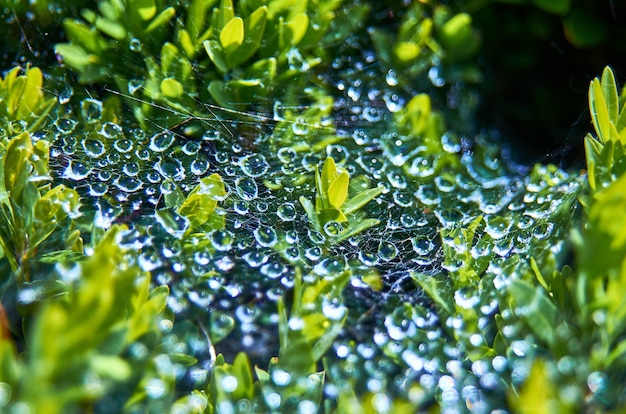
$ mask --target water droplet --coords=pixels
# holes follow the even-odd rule
[[[72,86],[68,86],[62,90],[60,93],[58,97],[58,102],[62,105],[69,103],[74,92]]]
[[[123,131],[121,127],[117,124],[111,122],[107,122],[103,124],[100,132],[103,137],[110,139],[115,139],[119,138],[123,135]]]
[[[510,228],[511,224],[510,220],[504,217],[500,216],[494,216],[486,218],[485,232],[491,236],[495,241],[507,235]]]
[[[267,276],[272,279],[276,279],[280,277],[286,273],[288,269],[280,263],[276,262],[269,262],[261,266],[261,273]]]
[[[290,383],[291,379],[291,375],[286,371],[279,369],[274,369],[271,375],[271,378],[274,384],[280,387],[285,386],[286,386]]]
[[[425,256],[432,252],[435,247],[435,244],[428,237],[424,236],[416,236],[411,239],[412,246],[414,251],[419,255]]]
[[[63,170],[62,177],[68,179],[78,181],[86,178],[92,172],[92,168],[86,164],[79,162],[70,161],[65,169]]]
[[[63,134],[68,134],[74,131],[75,128],[78,122],[72,119],[66,118],[58,118],[55,122],[54,124],[58,131]]]
[[[86,155],[91,158],[97,158],[101,156],[105,153],[105,148],[104,144],[100,141],[96,139],[91,138],[87,138],[82,141],[82,145]]]
[[[98,197],[102,196],[107,193],[108,189],[108,185],[105,183],[99,182],[95,182],[97,183],[90,183],[89,186],[89,195],[96,197]]]
[[[420,157],[416,157],[412,162],[410,167],[407,169],[408,174],[420,178],[427,178],[432,176],[435,172],[435,162],[426,158]]]
[[[437,205],[441,203],[441,198],[433,188],[426,185],[424,185],[419,187],[415,195],[420,202],[428,206],[433,205]]]
[[[175,182],[183,180],[185,177],[185,169],[180,160],[176,158],[171,157],[164,160],[160,160],[154,164],[154,169],[160,173],[164,178],[173,180]]]
[[[155,212],[155,218],[156,222],[160,224],[168,233],[177,238],[181,238],[189,227],[189,220],[185,217],[178,214],[175,210],[171,209],[160,209]]]
[[[296,135],[300,136],[305,135],[309,132],[309,126],[306,122],[305,118],[303,117],[297,117],[296,119],[291,125],[292,132]]]
[[[156,399],[161,398],[165,394],[166,388],[165,384],[161,379],[157,378],[151,378],[146,384],[144,388],[146,395],[150,398]]]
[[[393,87],[398,85],[398,78],[396,72],[392,69],[390,69],[387,73],[385,79],[385,80],[388,85]]]
[[[231,249],[234,238],[234,235],[230,231],[226,230],[217,230],[212,233],[211,237],[211,241],[213,246],[216,250],[223,251],[227,251]]]
[[[343,226],[339,223],[335,221],[330,221],[326,223],[325,223],[323,227],[324,231],[325,234],[331,237],[337,237],[343,230]]]
[[[554,227],[554,223],[550,223],[546,222],[536,226],[533,230],[533,236],[538,239],[541,240],[546,238],[550,236],[552,233]]]
[[[200,149],[200,143],[196,141],[187,141],[181,148],[182,151],[187,155],[193,155],[197,154]]]
[[[256,229],[255,229],[253,233],[256,240],[259,245],[263,247],[270,247],[274,246],[277,242],[277,238],[276,231],[272,228],[265,226],[261,225]]]
[[[480,297],[474,288],[463,287],[455,291],[455,301],[458,306],[464,309],[470,309],[477,305],[480,301]]]
[[[27,122],[23,120],[14,120],[9,123],[9,129],[11,133],[16,135],[21,133],[27,130],[28,126]]]
[[[344,271],[345,267],[345,262],[341,260],[328,258],[323,260],[314,266],[313,272],[320,276],[331,276],[335,277],[339,275]]]
[[[204,159],[195,159],[191,164],[190,171],[191,169],[192,174],[199,176],[200,176],[206,173],[209,167],[209,163],[208,160]]]
[[[378,256],[381,260],[388,261],[392,260],[396,257],[398,253],[398,249],[393,243],[385,241],[380,243],[378,250]]]
[[[393,113],[400,111],[404,105],[404,100],[398,95],[394,93],[387,92],[382,96],[388,110]]]
[[[144,83],[143,79],[130,79],[128,83],[128,90],[131,95],[134,95],[138,90],[142,88]]]
[[[308,259],[312,261],[318,261],[322,254],[323,253],[321,248],[317,246],[315,246],[306,250],[305,254]]]
[[[296,159],[297,155],[296,151],[293,149],[289,147],[284,147],[286,148],[280,148],[277,153],[278,159],[284,164],[288,164],[292,162]]]
[[[243,255],[243,258],[249,266],[254,268],[259,267],[267,262],[270,257],[266,255],[261,251],[257,251],[253,250],[248,252]]]
[[[247,176],[255,178],[266,174],[269,168],[269,164],[265,158],[262,154],[252,154],[242,158],[239,162],[241,169]]]
[[[386,175],[389,182],[394,188],[403,189],[407,188],[407,182],[404,176],[398,172],[396,171],[389,171]]]
[[[379,108],[375,107],[365,107],[361,116],[365,121],[373,123],[377,122],[381,120],[383,115],[381,110]]]
[[[438,66],[434,66],[429,69],[428,75],[429,79],[433,85],[433,86],[438,87],[443,87],[445,84],[445,80],[440,74],[440,69]]]
[[[136,178],[132,177],[124,176],[117,179],[115,183],[116,187],[123,191],[127,193],[132,193],[137,191],[143,187],[142,181]]]
[[[442,191],[440,192],[448,193],[454,190],[456,186],[454,181],[450,179],[443,176],[437,176],[434,180],[436,186],[438,190]]]
[[[101,119],[102,113],[102,102],[98,100],[89,98],[90,99],[84,99],[81,103],[81,113],[84,120],[89,123],[93,123],[97,122]]]
[[[163,152],[169,149],[174,142],[175,138],[174,134],[170,132],[166,132],[164,133],[159,133],[152,136],[150,140],[149,146],[150,150],[157,152]]]
[[[138,163],[134,162],[130,162],[130,163],[125,164],[122,169],[122,170],[126,175],[134,177],[135,176],[139,173],[140,169],[140,167]]]
[[[114,142],[114,147],[118,152],[123,153],[127,153],[133,150],[133,143],[131,140],[127,139],[123,138],[125,139],[119,139]]]
[[[244,200],[255,200],[258,196],[258,188],[256,182],[252,178],[248,177],[241,177],[236,180],[235,185],[236,191],[239,196]]]
[[[280,219],[284,221],[292,221],[295,219],[296,215],[296,209],[293,203],[288,202],[280,205],[277,210],[277,214]]]
[[[142,44],[139,38],[131,38],[129,42],[129,49],[134,52],[140,52],[142,49]]]
[[[347,310],[340,299],[334,297],[330,298],[325,295],[322,302],[322,312],[328,319],[336,321],[341,319],[347,314]]]

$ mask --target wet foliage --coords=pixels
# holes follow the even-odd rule
[[[624,406],[625,357],[623,296],[624,270],[624,146],[626,123],[624,98],[609,67],[589,85],[590,133],[585,139],[586,174],[549,164],[519,165],[513,161],[497,130],[478,122],[483,77],[481,32],[468,5],[429,1],[383,6],[364,1],[216,1],[102,0],[92,6],[47,2],[48,8],[6,5],[3,12],[12,32],[24,22],[22,43],[46,29],[56,34],[53,60],[49,50],[5,69],[0,80],[0,287],[0,408],[8,412],[194,412],[405,413],[434,409],[453,412],[615,410]],[[534,2],[545,13],[566,16],[573,2]],[[5,56],[17,51],[7,44]]]

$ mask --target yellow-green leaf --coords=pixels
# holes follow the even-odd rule
[[[184,89],[182,84],[176,80],[172,78],[166,78],[161,82],[160,86],[160,90],[163,95],[168,98],[178,98],[182,96],[184,92]]]
[[[141,19],[145,21],[150,19],[154,17],[156,13],[157,9],[154,0],[135,0],[133,3]]]
[[[349,180],[349,174],[344,171],[336,177],[330,185],[328,189],[328,199],[331,206],[335,208],[339,209],[345,201],[347,197]]]
[[[243,20],[239,17],[233,17],[224,27],[220,33],[219,39],[222,46],[226,51],[229,51],[235,49],[240,46],[243,42],[244,38],[244,24]]]

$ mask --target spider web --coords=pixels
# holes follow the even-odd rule
[[[173,126],[165,126],[158,117],[147,119],[148,128],[140,129],[127,105],[124,110],[128,117],[120,124],[105,120],[101,100],[84,96],[66,99],[80,99],[82,123],[72,123],[69,114],[58,113],[51,139],[54,143],[51,157],[56,179],[78,190],[83,197],[84,211],[102,230],[117,222],[130,226],[123,242],[138,252],[136,260],[146,270],[152,272],[154,283],[171,286],[168,307],[178,321],[174,332],[187,338],[189,352],[201,360],[200,367],[208,371],[212,357],[201,328],[208,325],[214,333],[234,322],[235,327],[215,348],[231,358],[240,350],[246,351],[254,362],[265,367],[268,358],[278,352],[276,300],[290,296],[298,266],[311,278],[351,269],[353,276],[344,293],[344,304],[349,314],[346,326],[331,352],[339,363],[332,373],[338,379],[351,377],[344,365],[346,349],[359,356],[359,371],[368,371],[368,361],[390,354],[389,338],[400,344],[398,329],[409,332],[417,323],[399,312],[406,304],[429,310],[423,329],[439,332],[435,306],[414,281],[414,274],[443,278],[466,264],[460,258],[467,248],[476,260],[491,259],[493,263],[481,270],[495,279],[502,262],[513,256],[530,257],[538,250],[566,251],[565,235],[571,214],[557,216],[553,214],[577,191],[576,177],[549,167],[528,168],[508,161],[494,141],[494,132],[472,124],[464,129],[445,133],[442,139],[444,150],[458,158],[460,166],[445,175],[434,171],[434,158],[425,157],[394,130],[394,116],[417,91],[431,93],[435,108],[449,115],[453,126],[460,126],[469,117],[449,102],[467,102],[470,92],[455,84],[443,87],[430,77],[430,90],[402,90],[393,85],[392,73],[385,71],[367,50],[355,56],[354,51],[330,65],[341,75],[325,75],[322,83],[334,100],[331,115],[309,123],[302,114],[318,104],[308,95],[302,95],[302,105],[286,105],[270,99],[245,111],[198,103],[209,115],[200,117],[145,100],[141,95],[122,95],[105,87],[105,91],[129,102],[145,104],[182,120]],[[363,208],[363,215],[381,223],[341,243],[324,243],[334,236],[313,231],[298,197],[315,198],[314,171],[329,156],[368,188],[383,186],[383,193]],[[164,224],[155,213],[165,207],[164,198],[178,189],[187,195],[202,178],[214,173],[221,175],[228,195],[218,204],[225,221],[224,229],[184,238],[185,221]],[[391,362],[378,370],[388,379],[411,367],[410,380],[420,381],[443,367]],[[473,239],[462,245],[448,234],[470,225],[479,215],[484,218]],[[278,131],[310,144],[306,150],[275,146]],[[489,305],[494,297],[484,296],[471,305],[477,307]],[[189,369],[183,379],[193,388],[195,370]],[[391,380],[379,380],[379,388],[394,387]],[[426,361],[435,350],[426,349],[421,357]],[[484,311],[485,318],[494,315],[493,305]],[[371,275],[378,275],[380,283],[371,283]],[[372,390],[372,384],[361,384],[363,390]],[[448,349],[449,360],[459,356]]]

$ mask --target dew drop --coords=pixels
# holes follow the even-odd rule
[[[195,159],[191,164],[190,169],[193,175],[200,176],[206,173],[209,167],[209,163],[208,160],[204,159]]]
[[[88,138],[82,141],[82,145],[86,155],[91,158],[97,158],[101,156],[105,153],[105,148],[104,144],[100,141],[92,138]]]
[[[164,133],[160,133],[156,134],[151,137],[149,145],[149,149],[155,152],[163,152],[169,149],[174,142],[175,138],[173,133],[168,132]]]
[[[72,86],[68,86],[59,94],[58,98],[58,102],[62,105],[69,103],[74,92]]]
[[[239,162],[239,164],[243,173],[250,177],[256,178],[266,174],[269,168],[269,165],[265,157],[261,154],[252,154],[242,158]]]
[[[288,202],[280,205],[277,210],[277,214],[280,219],[284,221],[292,221],[295,219],[296,215],[296,209],[293,203]]]
[[[70,161],[66,168],[64,170],[62,176],[64,178],[76,181],[84,179],[89,176],[92,170],[88,165],[81,162],[76,162]]]
[[[125,139],[119,139],[115,141],[113,146],[118,152],[123,153],[127,153],[133,150],[133,143],[131,140],[127,139],[123,138]]]
[[[140,40],[141,39],[135,38],[134,37],[130,39],[129,44],[129,49],[134,52],[140,52],[142,49],[142,44]]]
[[[256,182],[252,178],[248,177],[239,177],[235,182],[235,188],[237,193],[242,199],[247,201],[256,199],[258,196],[258,188]]]
[[[128,90],[131,95],[134,95],[138,90],[142,88],[144,83],[143,79],[135,79],[137,78],[129,80],[127,87],[128,85]]]
[[[56,128],[60,133],[64,134],[68,134],[74,131],[75,128],[77,124],[77,121],[67,118],[58,118],[55,122],[54,124]]]
[[[393,87],[398,85],[398,78],[396,72],[392,69],[390,69],[387,73],[385,79],[385,80],[388,85]]]
[[[212,233],[211,237],[211,241],[213,246],[216,250],[223,251],[227,251],[231,249],[234,238],[234,235],[230,231],[226,230],[217,230]]]
[[[121,177],[117,179],[115,183],[116,187],[123,191],[127,193],[132,193],[137,191],[143,187],[142,181],[136,178],[132,177],[124,176],[126,177]]]
[[[90,123],[94,123],[100,121],[102,114],[102,102],[98,100],[89,98],[90,99],[84,99],[81,103],[81,113],[83,118],[86,122]]]
[[[123,135],[123,131],[121,127],[117,124],[111,122],[107,122],[102,125],[102,127],[100,131],[101,135],[109,139],[115,139],[119,138]]]
[[[181,148],[182,152],[186,154],[187,155],[193,155],[197,154],[200,149],[200,143],[196,141],[187,141]]]
[[[255,229],[253,233],[256,240],[259,245],[263,247],[270,247],[274,246],[277,242],[277,238],[276,231],[268,226],[261,225],[256,229]]]
[[[296,159],[297,155],[296,151],[293,149],[289,147],[283,147],[285,148],[280,148],[277,153],[278,159],[284,164],[288,164],[292,162]]]

